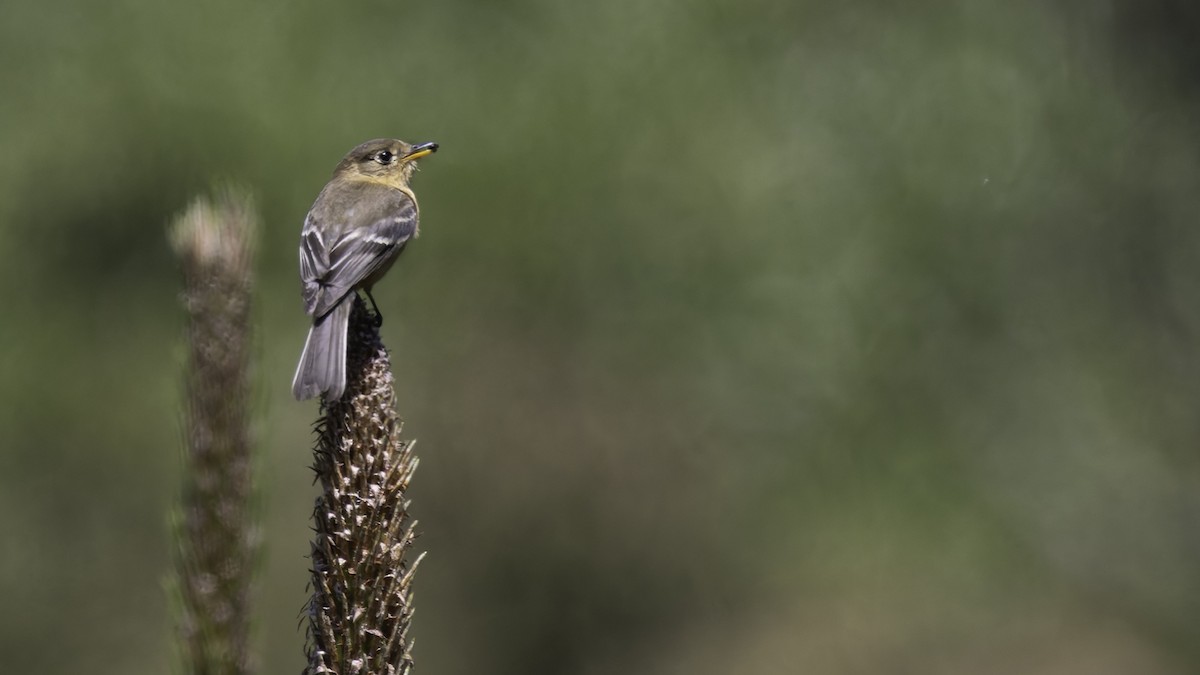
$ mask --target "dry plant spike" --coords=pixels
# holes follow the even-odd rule
[[[182,671],[194,675],[245,675],[254,671],[249,642],[252,581],[259,539],[253,513],[253,451],[249,428],[251,347],[250,314],[258,220],[250,195],[227,187],[213,199],[197,199],[170,227],[170,241],[183,266],[185,288],[182,297],[187,316],[187,362],[185,376],[185,427],[186,445],[181,507],[176,524],[176,573],[173,583],[177,608],[177,633]]]
[[[339,400],[322,402],[322,417],[318,422],[314,469],[323,489],[314,506],[315,536],[311,549],[313,595],[308,606],[308,673],[336,673],[340,675],[401,675],[412,671],[411,643],[407,636],[413,615],[412,578],[421,557],[409,564],[406,557],[415,540],[417,523],[409,515],[405,492],[418,463],[411,442],[401,441],[402,422],[395,410],[395,396],[388,352],[381,342],[375,322],[360,299],[355,298],[350,320],[347,354],[347,389]]]

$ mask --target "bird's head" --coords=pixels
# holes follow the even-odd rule
[[[339,164],[334,175],[345,175],[360,176],[365,179],[383,183],[399,188],[406,187],[409,179],[416,167],[416,160],[438,151],[438,144],[434,142],[427,142],[414,145],[395,139],[375,139],[364,143],[351,150]]]

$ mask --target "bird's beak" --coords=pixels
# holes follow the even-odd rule
[[[414,146],[410,152],[403,157],[407,161],[412,161],[429,155],[437,151],[439,146],[437,142],[426,142]]]

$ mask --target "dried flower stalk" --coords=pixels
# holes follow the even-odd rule
[[[253,672],[249,643],[251,590],[258,538],[251,501],[253,489],[252,452],[249,422],[252,268],[259,222],[250,196],[226,188],[214,201],[199,199],[171,225],[170,240],[182,263],[186,291],[181,295],[187,315],[186,418],[186,448],[181,507],[176,527],[177,634],[183,671],[196,675],[245,675]]]
[[[422,556],[409,563],[405,557],[414,541],[417,522],[410,518],[405,493],[418,463],[411,444],[401,440],[402,421],[395,411],[393,381],[388,353],[380,340],[377,326],[360,299],[354,300],[347,343],[347,390],[338,401],[322,401],[323,418],[318,422],[314,469],[323,489],[313,509],[316,535],[311,551],[313,595],[308,606],[308,673],[336,673],[340,675],[397,675],[411,672],[413,664],[408,633],[413,613],[412,578]]]

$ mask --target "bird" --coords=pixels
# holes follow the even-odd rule
[[[346,350],[349,315],[356,292],[362,289],[374,308],[377,326],[383,322],[370,290],[383,277],[410,241],[419,235],[419,211],[416,197],[408,183],[420,159],[439,150],[436,142],[411,144],[395,139],[373,139],[354,148],[341,160],[306,216],[300,236],[299,255],[303,304],[312,322],[293,380],[292,393],[300,402],[322,394],[327,402],[340,399],[346,388]]]

